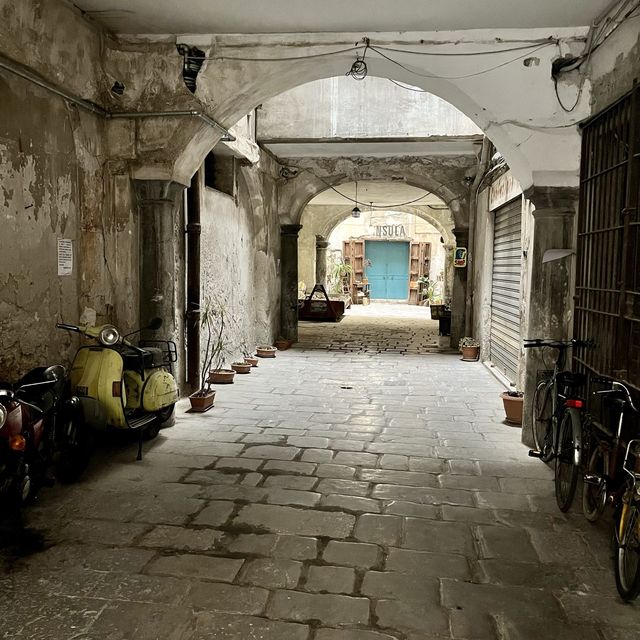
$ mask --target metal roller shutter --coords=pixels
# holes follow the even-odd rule
[[[522,199],[519,197],[495,210],[494,243],[492,285],[490,347],[490,357],[492,362],[512,382],[516,382],[520,352],[520,309],[521,287],[521,262],[522,258],[521,233]]]

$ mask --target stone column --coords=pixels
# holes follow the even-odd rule
[[[295,342],[298,338],[298,310],[297,306],[298,298],[298,234],[303,226],[296,224],[286,224],[281,226],[281,337]]]
[[[184,352],[184,242],[184,222],[181,216],[184,185],[172,181],[150,180],[134,180],[134,187],[136,191],[140,223],[140,326],[148,325],[152,318],[159,317],[163,320],[162,329],[156,334],[176,342],[179,356],[177,373],[179,382],[184,382],[184,358],[180,357]]]
[[[525,194],[535,207],[533,214],[534,223],[528,254],[531,273],[531,283],[528,291],[523,286],[523,297],[527,308],[522,330],[522,338],[568,339],[572,334],[574,280],[572,275],[573,256],[567,257],[542,264],[545,251],[552,249],[575,249],[575,244],[573,224],[578,201],[578,189],[571,187],[543,187],[533,186]],[[525,393],[522,441],[529,446],[533,446],[531,404],[537,381],[538,370],[549,368],[543,360],[541,350],[523,350],[525,366]],[[588,339],[594,336],[580,336]]]
[[[326,287],[327,273],[327,250],[329,243],[322,235],[316,235],[316,271],[315,284],[321,284]]]
[[[468,281],[468,267],[463,267],[457,268],[452,266],[453,270],[453,286],[451,308],[451,347],[457,348],[459,340],[464,335],[465,321],[466,301]],[[454,229],[454,233],[457,247],[468,247],[468,242],[469,236],[468,229],[465,228],[461,229]]]

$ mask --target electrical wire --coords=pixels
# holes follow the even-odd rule
[[[292,169],[298,172],[293,178],[304,172],[312,174],[317,179],[324,184],[327,188],[332,190],[347,200],[357,204],[356,200],[342,193],[332,185],[322,178],[307,168],[291,166],[286,166],[287,171]],[[435,195],[431,192],[427,192],[422,196],[414,200],[402,203],[381,205],[372,205],[372,209],[387,210],[394,207],[398,207],[410,205],[420,201],[431,195]],[[444,204],[444,207],[434,207],[430,205],[425,205],[435,210],[438,209],[449,208],[451,203],[462,196],[454,197],[447,201],[437,195]],[[446,187],[452,184],[459,183],[459,180],[452,180],[440,185],[442,187]]]
[[[559,41],[555,38],[547,38],[530,42],[531,44],[515,47],[500,49],[483,51],[463,52],[441,52],[419,51],[389,47],[382,45],[375,45],[378,49],[389,52],[415,55],[439,57],[456,57],[492,55],[530,49],[534,48],[542,44],[557,44]],[[442,42],[439,46],[453,44],[448,42]]]
[[[394,53],[413,55],[439,57],[467,57],[491,55],[531,49],[541,44],[558,44],[558,39],[547,38],[549,39],[531,41],[531,44],[515,47],[484,51],[460,52],[442,52],[420,51],[376,45],[378,49]],[[209,57],[197,57],[198,60],[226,60],[250,62],[285,62],[318,58],[339,55],[359,50],[363,45],[365,50],[371,45],[366,42],[353,47],[322,53],[290,57],[251,57],[229,56],[222,55]],[[458,43],[446,42],[440,43],[429,43],[434,46],[454,45]],[[195,56],[185,55],[187,59]]]
[[[391,63],[416,76],[424,78],[453,80],[469,78],[481,75],[496,70],[530,55],[549,46],[555,46],[556,43],[548,42],[524,54],[489,68],[473,73],[455,76],[444,76],[433,74],[423,74],[408,67],[390,57],[385,54],[375,46],[370,46],[370,49]]]
[[[376,209],[383,210],[391,208],[405,206],[413,204],[422,200],[428,197],[432,193],[426,192],[424,195],[416,199],[407,202],[395,204],[379,205],[370,204],[371,208]],[[357,205],[358,201],[342,193],[337,189],[331,185],[320,178],[317,178],[322,182],[329,188],[342,197]]]
[[[303,55],[304,56],[264,58],[256,57],[251,58],[247,57],[225,56],[223,55],[210,57],[198,58],[198,60],[210,60],[221,61],[225,60],[249,62],[287,62],[312,59],[344,54],[345,53],[358,52],[361,47],[357,45],[352,47],[323,53]],[[188,58],[192,56],[184,56]]]
[[[429,93],[428,91],[415,87],[409,86],[394,80],[390,78],[386,79],[393,84],[406,90],[415,92],[420,93]]]

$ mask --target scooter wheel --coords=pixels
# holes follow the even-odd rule
[[[147,427],[143,429],[143,438],[146,440],[153,440],[159,434],[161,423],[159,420],[157,420]]]

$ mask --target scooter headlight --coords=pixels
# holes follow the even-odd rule
[[[1,404],[0,405],[0,427],[1,429],[4,425],[6,421],[8,413],[6,408]]]
[[[108,346],[112,346],[118,343],[120,339],[120,335],[118,331],[115,327],[110,325],[106,325],[100,332],[99,336],[99,340],[103,345]]]

